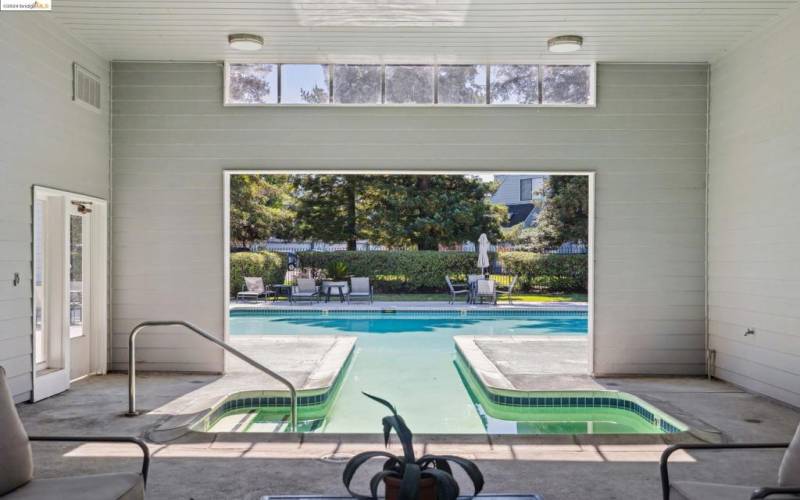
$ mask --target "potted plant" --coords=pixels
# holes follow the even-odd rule
[[[382,418],[385,445],[388,445],[390,433],[393,428],[402,445],[403,455],[399,457],[384,451],[363,452],[353,457],[347,464],[343,473],[343,482],[348,491],[353,497],[361,500],[377,499],[379,485],[384,482],[386,500],[455,500],[459,495],[460,488],[452,473],[451,463],[457,464],[465,471],[472,483],[475,496],[482,490],[485,480],[475,463],[463,458],[449,455],[424,455],[417,460],[414,453],[412,433],[394,407],[388,401],[363,392],[363,394],[388,408],[393,414]],[[381,471],[374,475],[370,481],[370,495],[363,495],[352,491],[350,484],[358,468],[370,459],[383,456],[386,460]]]
[[[345,262],[339,261],[332,261],[326,266],[326,270],[325,274],[327,279],[333,281],[342,281],[346,279],[348,274],[348,268]]]

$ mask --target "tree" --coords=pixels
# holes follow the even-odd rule
[[[230,70],[229,87],[228,91],[231,99],[235,102],[248,103],[264,103],[269,102],[269,97],[271,92],[271,88],[269,80],[269,75],[276,67],[271,64],[230,64]]]
[[[289,238],[293,231],[293,223],[295,215],[291,207],[292,201],[292,185],[287,175],[232,175],[230,182],[230,240],[244,246],[250,246],[253,242],[271,237]]]
[[[296,202],[297,224],[296,229],[301,237],[332,243],[346,241],[348,250],[356,250],[358,240],[367,236],[366,227],[366,214],[364,208],[364,199],[369,190],[369,176],[345,175],[312,175],[295,175],[294,182],[297,197]]]
[[[590,83],[589,73],[591,67],[584,65],[574,65],[552,66],[543,66],[543,78],[545,85],[543,85],[543,102],[570,103],[585,103],[591,94],[589,87]]]
[[[333,84],[334,86],[333,93],[335,102],[348,104],[379,103],[381,99],[382,74],[380,65],[335,65]]]
[[[534,65],[491,65],[491,83],[490,90],[492,103],[527,104],[538,103],[538,67]]]
[[[486,233],[491,241],[501,238],[501,225],[507,218],[507,207],[490,203],[490,196],[498,186],[494,183],[486,183],[475,177],[459,175],[402,175],[398,176],[380,176],[373,188],[376,194],[373,198],[373,215],[370,221],[373,241],[390,246],[415,246],[420,250],[438,250],[439,245],[448,245],[477,240],[481,233]]]
[[[315,84],[311,90],[307,90],[302,88],[300,90],[301,99],[306,103],[311,104],[321,104],[328,103],[328,91],[325,89]]]
[[[532,248],[538,251],[556,249],[564,243],[569,242],[584,244],[588,243],[588,176],[551,175],[544,182],[544,201],[542,210],[539,215],[531,240]]]
[[[485,103],[486,97],[486,80],[485,67],[480,65],[457,65],[455,66],[439,66],[438,71],[438,102],[448,104],[478,104]]]

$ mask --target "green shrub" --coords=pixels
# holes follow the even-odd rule
[[[499,257],[506,274],[520,276],[517,286],[520,291],[578,292],[586,292],[588,285],[588,257],[584,254],[569,255],[551,254],[540,254],[529,252],[502,252]]]
[[[346,265],[350,275],[370,277],[377,292],[417,292],[446,290],[445,275],[464,281],[467,275],[480,271],[476,268],[477,255],[473,252],[402,251],[351,251],[317,252],[298,252],[301,269],[310,270],[314,276],[321,276],[332,262],[341,262]]]
[[[264,251],[260,252],[244,252],[231,254],[230,259],[230,292],[233,297],[237,292],[241,291],[244,285],[244,277],[263,277],[265,284],[274,284],[283,282],[287,266],[287,260],[285,254],[275,252]]]

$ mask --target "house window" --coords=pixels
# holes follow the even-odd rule
[[[520,179],[520,201],[531,201],[533,196],[533,181],[532,177],[527,179]]]
[[[378,65],[334,65],[333,80],[333,102],[345,104],[380,104],[382,97],[382,67]]]
[[[539,67],[535,65],[492,65],[490,75],[490,104],[522,105],[539,103]]]
[[[228,68],[228,76],[226,88],[226,104],[274,104],[278,103],[277,64],[230,64]]]
[[[434,67],[419,65],[386,65],[385,70],[385,103],[390,104],[434,104]]]
[[[281,79],[280,86],[280,103],[289,104],[329,104],[330,97],[329,64],[282,64],[280,75]]]
[[[585,65],[551,65],[542,67],[542,103],[557,105],[584,105],[592,102],[592,82],[591,66]]]
[[[486,67],[482,65],[453,65],[451,66],[439,66],[437,75],[438,91],[438,104],[486,104]]]
[[[424,65],[406,64],[392,65],[370,64],[292,64],[231,62],[225,64],[224,79],[224,104],[234,106],[258,106],[288,104],[325,105],[401,105],[516,106],[595,107],[595,64],[564,65],[510,64],[482,65]]]

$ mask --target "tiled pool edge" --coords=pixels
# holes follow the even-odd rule
[[[236,307],[229,310],[230,316],[272,316],[309,314],[318,315],[359,315],[394,314],[398,313],[407,314],[444,314],[456,316],[494,316],[498,317],[517,316],[557,315],[562,316],[588,316],[585,308],[551,308],[501,309],[474,309],[433,307],[427,308],[418,307],[414,308],[306,308],[296,307],[292,308]]]
[[[286,391],[240,391],[226,396],[219,401],[197,421],[189,425],[189,430],[202,433],[214,432],[213,428],[216,423],[229,412],[237,410],[249,410],[259,408],[285,408],[288,415],[291,398],[285,395]],[[298,413],[303,409],[313,408],[319,410],[323,409],[333,401],[342,383],[356,350],[352,348],[345,361],[340,367],[330,386],[322,389],[302,390],[297,390],[297,403]]]
[[[503,377],[505,389],[490,388],[480,373],[475,370],[467,356],[462,351],[462,346],[456,342],[456,366],[467,371],[485,398],[495,405],[513,408],[562,408],[579,407],[620,409],[634,413],[660,429],[665,434],[690,434],[690,427],[680,420],[633,395],[618,391],[522,391],[510,388],[510,383]]]

